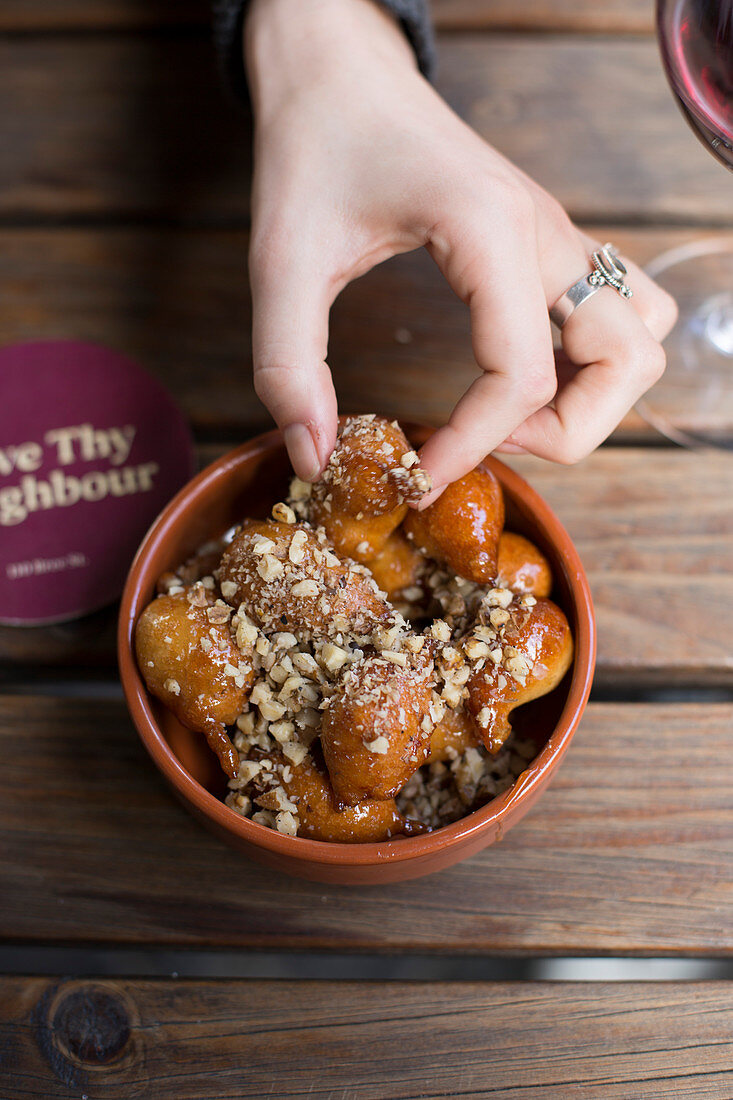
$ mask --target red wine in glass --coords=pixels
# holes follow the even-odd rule
[[[675,247],[647,264],[646,272],[676,299],[679,311],[678,323],[666,339],[667,371],[646,397],[636,404],[637,411],[662,434],[680,445],[694,448],[716,446],[733,451],[733,242],[728,234]],[[733,0],[657,0],[657,30],[661,53],[668,80],[685,117],[696,134],[724,166],[733,171]]]
[[[657,27],[662,59],[670,85],[687,120],[697,135],[728,168],[733,170],[733,0],[657,0]]]

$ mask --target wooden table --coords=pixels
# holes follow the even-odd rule
[[[360,1100],[423,1097],[730,1097],[733,1093],[733,997],[723,964],[702,969],[687,961],[732,955],[733,453],[689,453],[669,447],[630,415],[609,444],[575,469],[556,469],[531,459],[517,464],[567,524],[587,565],[598,611],[600,649],[595,693],[567,762],[541,803],[501,844],[436,877],[387,888],[336,888],[290,880],[251,865],[210,837],[174,802],[140,748],[116,686],[111,612],[63,627],[0,631],[3,693],[0,697],[0,963],[0,1097],[324,1097]],[[102,341],[136,355],[175,391],[193,423],[204,462],[267,424],[250,383],[246,274],[249,163],[246,120],[220,97],[207,40],[205,7],[192,0],[6,0],[0,6],[0,342],[60,335]],[[643,262],[669,246],[712,232],[733,233],[731,178],[696,144],[674,107],[659,68],[649,0],[436,0],[443,91],[474,126],[554,192],[580,222]],[[474,370],[465,315],[424,254],[396,258],[349,288],[333,310],[331,352],[342,405],[441,422]],[[630,958],[677,960],[677,975],[709,974],[698,981],[542,981],[568,972],[589,979],[658,972]],[[717,429],[733,437],[733,385],[718,411]],[[552,964],[555,955],[589,964]]]

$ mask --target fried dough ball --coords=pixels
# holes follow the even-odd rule
[[[411,510],[405,521],[405,531],[420,552],[446,566],[461,577],[479,584],[490,583],[496,577],[499,538],[504,524],[505,511],[502,491],[498,481],[488,468],[480,465],[459,480],[449,485],[435,502],[422,511]]]
[[[462,755],[468,747],[480,745],[481,741],[476,725],[471,715],[465,708],[456,709],[446,708],[444,716],[434,728],[430,740],[430,751],[426,763],[442,762],[447,759],[454,759],[456,755]]]
[[[340,417],[338,439],[326,469],[312,488],[309,516],[314,525],[322,526],[339,554],[363,563],[370,561],[382,552],[388,538],[403,520],[409,503],[415,503],[430,485],[427,475],[417,466],[418,460],[398,424],[374,415]]]
[[[324,717],[321,733],[321,745],[338,804],[355,805],[367,799],[382,800],[394,797],[414,771],[424,763],[430,751],[432,689],[431,684],[432,662],[424,657],[413,657],[413,666],[402,667],[382,655],[375,655],[353,665],[344,673]]]
[[[523,536],[513,532],[504,531],[500,537],[498,547],[498,582],[516,592],[542,597],[548,597],[552,589],[553,578],[548,560],[535,545]]]
[[[351,843],[384,841],[397,834],[410,835],[423,831],[421,826],[400,814],[393,799],[365,801],[353,806],[337,807],[331,783],[311,758],[307,757],[301,764],[290,769],[290,779],[282,784],[290,798],[297,804],[297,813],[300,821],[298,836],[325,841]]]
[[[424,559],[405,536],[399,527],[388,538],[380,554],[368,563],[368,567],[378,587],[391,599],[407,588],[416,585],[424,568]]]
[[[537,599],[533,606],[525,607],[516,599],[508,608],[492,608],[493,623],[497,624],[502,616],[496,612],[503,612],[507,617],[495,642],[498,661],[488,658],[482,661],[467,681],[468,709],[475,721],[483,743],[489,752],[496,753],[511,732],[509,716],[514,708],[548,693],[558,685],[573,661],[573,640],[568,622],[562,610],[549,599]]]
[[[389,622],[395,612],[380,593],[369,575],[342,563],[308,525],[246,520],[222,556],[219,577],[224,597],[235,606],[243,602],[249,615],[266,631],[291,630],[304,639],[326,638],[345,633],[363,638],[369,638],[378,624]]]
[[[201,585],[195,585],[180,594],[159,596],[149,604],[140,617],[135,629],[135,645],[138,664],[149,690],[169,708],[183,725],[204,735],[228,776],[236,775],[239,758],[224,728],[234,723],[246,704],[254,678],[252,661],[243,655],[232,639],[228,624],[230,609],[213,599]]]

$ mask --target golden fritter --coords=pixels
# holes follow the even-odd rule
[[[232,638],[228,625],[231,609],[213,597],[202,585],[198,584],[178,594],[159,596],[148,605],[138,620],[135,633],[135,645],[138,664],[149,690],[167,706],[186,727],[204,734],[228,776],[235,776],[238,764],[238,755],[226,733],[225,727],[234,723],[246,704],[254,678],[253,662],[242,654]]]
[[[323,527],[338,554],[362,562],[369,562],[382,552],[389,537],[402,521],[410,503],[415,503],[429,487],[429,477],[418,467],[418,459],[397,423],[373,415],[340,417],[338,439],[328,464],[319,480],[312,485],[308,517],[314,525]]]
[[[337,807],[331,783],[310,758],[306,758],[299,766],[291,768],[290,780],[283,783],[288,795],[296,803],[299,822],[298,835],[318,840],[350,843],[383,841],[400,834],[412,835],[422,830],[417,824],[404,817],[398,812],[394,799],[365,801],[353,806]]]
[[[553,580],[550,566],[548,560],[532,542],[517,533],[505,531],[500,536],[498,547],[498,583],[522,594],[529,594],[539,597],[548,597],[552,589]]]
[[[421,553],[444,565],[461,577],[479,584],[491,583],[497,575],[499,537],[503,528],[505,515],[503,494],[498,480],[485,466],[479,466],[464,477],[449,485],[435,502],[422,511],[411,510],[404,523],[406,534]]]
[[[406,588],[416,585],[424,568],[425,563],[424,559],[405,536],[399,527],[388,538],[380,554],[368,563],[368,568],[380,590],[391,600]]]
[[[426,761],[430,750],[430,736],[433,726],[429,714],[433,700],[431,682],[432,662],[403,653],[386,656],[382,654],[369,657],[347,669],[337,687],[324,717],[321,732],[321,745],[338,804],[355,805],[366,799],[382,800],[394,797],[414,771]],[[405,665],[394,663],[393,657],[403,658]]]
[[[434,728],[430,740],[430,751],[426,763],[430,763],[452,759],[457,755],[463,754],[469,746],[478,746],[481,742],[476,725],[471,715],[465,708],[455,709],[446,708],[443,718]]]
[[[369,638],[378,624],[388,622],[395,613],[377,589],[370,575],[341,562],[307,524],[246,520],[223,554],[219,571],[219,579],[224,597],[235,606],[243,602],[250,616],[266,631],[290,630],[307,639],[327,638],[346,633],[362,638]]]
[[[496,606],[482,610],[471,641],[465,644],[467,651],[472,652],[483,642],[487,649],[487,655],[479,660],[467,683],[469,711],[473,717],[484,745],[491,752],[497,752],[511,731],[509,716],[514,708],[548,693],[558,685],[573,661],[573,641],[569,625],[563,611],[550,600],[522,597],[513,600],[507,607]]]

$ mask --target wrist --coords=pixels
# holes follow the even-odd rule
[[[267,114],[302,91],[304,85],[326,81],[331,74],[343,77],[346,73],[353,84],[358,83],[362,71],[367,71],[380,61],[390,66],[416,69],[414,54],[397,21],[374,0],[282,0],[251,0],[244,24],[245,61],[254,109],[257,115]]]

